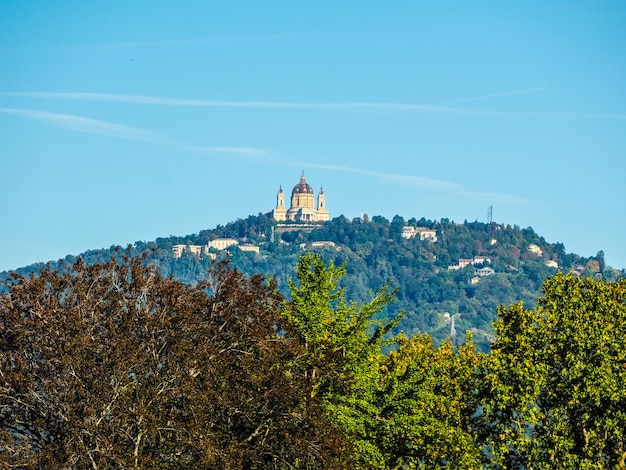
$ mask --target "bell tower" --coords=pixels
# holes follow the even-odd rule
[[[326,209],[325,202],[325,196],[322,188],[321,187],[318,195],[317,208],[316,207],[317,217],[317,221],[329,221],[329,214]]]
[[[277,205],[274,211],[274,219],[278,221],[282,221],[286,220],[286,211],[284,203],[285,201],[284,194],[281,185],[277,195]]]

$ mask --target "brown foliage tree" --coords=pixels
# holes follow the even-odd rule
[[[280,334],[284,329],[279,314],[282,297],[258,275],[245,280],[240,273],[219,266],[208,283],[191,287],[163,277],[141,260],[122,256],[105,264],[86,266],[80,261],[60,272],[48,269],[28,278],[14,277],[9,281],[9,292],[0,296],[0,467],[10,468],[270,468],[331,468],[340,461],[345,465],[346,441],[329,426],[298,365],[302,346]]]

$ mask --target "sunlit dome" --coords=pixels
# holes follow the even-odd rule
[[[301,176],[300,182],[296,185],[294,187],[292,191],[292,196],[296,194],[313,194],[313,190],[312,188],[306,181],[304,173]]]

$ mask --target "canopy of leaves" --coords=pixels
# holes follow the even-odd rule
[[[302,350],[296,342],[279,339],[281,296],[259,276],[246,279],[239,273],[219,267],[206,283],[191,287],[162,276],[136,259],[118,258],[104,264],[88,266],[79,261],[62,272],[45,269],[36,277],[11,279],[9,291],[0,298],[0,466],[26,468],[287,468],[291,466],[332,468],[345,448],[341,435],[321,421],[323,415],[298,366]]]
[[[496,325],[497,339],[493,347],[484,384],[486,391],[485,410],[493,427],[492,452],[507,466],[531,468],[624,468],[626,457],[626,311],[626,280],[612,283],[570,276],[557,275],[544,283],[544,295],[535,310],[525,310],[521,304],[499,309],[500,319]]]
[[[324,402],[330,419],[343,429],[355,450],[357,464],[365,468],[407,468],[447,466],[451,468],[472,468],[480,465],[481,454],[472,432],[478,405],[475,395],[475,371],[482,361],[482,355],[476,354],[472,344],[465,345],[457,355],[449,342],[435,349],[429,336],[419,335],[409,340],[403,335],[392,336],[392,330],[400,320],[400,316],[390,320],[381,314],[394,298],[387,284],[367,303],[361,305],[345,300],[345,291],[338,288],[338,283],[345,270],[343,266],[325,265],[321,257],[309,253],[300,259],[296,270],[298,282],[290,282],[292,301],[287,304],[285,314],[305,344],[309,354],[311,375],[316,375],[316,389]]]

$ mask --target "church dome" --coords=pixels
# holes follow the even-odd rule
[[[295,185],[292,192],[292,196],[296,194],[313,194],[313,190],[311,186],[307,183],[306,182],[304,174],[302,174],[300,181],[296,186]]]

